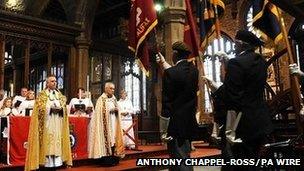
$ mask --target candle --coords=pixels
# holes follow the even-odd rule
[[[13,97],[14,95],[14,86],[12,82],[10,85],[10,97]]]
[[[4,91],[4,96],[5,98],[8,97],[9,93],[8,95],[8,91]]]
[[[79,99],[82,99],[82,91],[83,90],[79,89],[79,94],[78,92]]]
[[[88,92],[89,90],[89,75],[87,75],[87,87],[86,88]]]

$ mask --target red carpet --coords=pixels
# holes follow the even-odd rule
[[[138,166],[136,166],[136,160],[138,159],[129,159],[127,160],[122,160],[119,164],[119,165],[112,167],[104,167],[96,165],[84,166],[77,167],[73,168],[65,169],[60,169],[63,171],[71,170],[74,171],[81,171],[90,170],[95,171],[93,170],[103,171],[110,170],[108,171],[128,170],[144,170],[144,168],[140,169],[142,168]],[[204,157],[220,155],[221,154],[220,150],[217,149],[204,147],[205,148],[198,148],[194,151],[191,153],[191,157],[194,158],[200,158]],[[142,149],[154,151],[157,151],[157,149],[161,150],[165,149],[165,146],[141,146],[140,148]],[[164,155],[159,155],[149,156],[152,158],[166,158],[170,157],[166,154],[162,154]],[[156,168],[154,168],[154,169],[150,167],[145,169],[150,170],[156,170]],[[137,153],[133,151],[129,152],[128,150],[128,153]]]
[[[160,167],[156,168],[146,167],[147,168],[136,166],[136,162],[137,158],[168,158],[168,156],[166,150],[166,146],[162,145],[148,145],[144,146],[139,146],[140,151],[127,150],[125,158],[124,158],[120,161],[119,165],[111,167],[106,167],[99,165],[97,160],[88,159],[78,160],[73,161],[73,168],[59,169],[57,170],[65,171],[69,170],[76,171],[86,171],[90,170],[95,171],[93,170],[99,171],[108,170],[112,171],[117,170],[156,170]],[[196,148],[196,150],[191,153],[191,157],[194,158],[212,157],[216,156],[220,154],[220,150],[212,148],[209,148],[207,144],[199,143],[201,144],[195,144]],[[23,166],[9,166],[4,164],[0,164],[0,170],[7,170],[11,171],[16,170],[23,170]]]

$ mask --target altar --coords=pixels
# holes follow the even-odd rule
[[[30,122],[30,116],[9,116],[11,117],[1,118],[0,125],[1,130],[0,143],[0,159],[2,163],[6,163],[10,165],[24,165],[26,156],[27,141]],[[87,147],[88,145],[88,130],[89,122],[90,118],[86,117],[69,117],[70,138],[72,151],[72,155],[73,159],[84,159],[88,157]]]

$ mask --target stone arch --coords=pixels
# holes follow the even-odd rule
[[[91,36],[92,28],[95,17],[96,10],[100,2],[100,0],[79,0],[78,4],[79,4],[76,8],[74,15],[74,23],[81,25],[81,27],[84,31],[81,36],[83,36],[87,39],[89,40]]]
[[[66,19],[68,23],[74,23],[76,16],[75,18],[76,10],[79,3],[80,5],[79,1],[83,1],[84,0],[46,0],[42,1],[32,0],[26,0],[26,12],[33,16],[40,17],[44,12],[46,8],[48,8],[50,3],[54,3],[54,1],[56,1],[56,3],[60,4],[63,10],[65,15],[66,15]]]
[[[78,2],[76,2],[80,0],[58,0],[61,4],[64,10],[67,17],[68,22],[73,23],[74,23],[75,18],[75,14]]]
[[[51,0],[44,8],[40,13],[40,17],[44,18],[48,18],[60,21],[68,22],[68,19],[67,14],[60,0]]]
[[[238,18],[239,22],[239,29],[246,29],[247,17],[247,13],[251,5],[251,2],[247,0],[243,0],[241,3],[240,8],[238,9],[240,9]]]
[[[26,11],[30,13],[31,15],[35,16],[39,16],[43,10],[48,4],[50,0],[41,1],[33,0],[27,0],[26,5]]]

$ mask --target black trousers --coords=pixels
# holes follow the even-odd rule
[[[173,140],[169,141],[167,145],[168,151],[170,158],[176,158],[183,159],[190,158],[191,147],[191,143],[189,140],[185,139],[176,139],[174,138]],[[183,163],[179,166],[174,166],[169,170],[176,171],[193,171],[193,166],[187,166],[182,162]]]
[[[237,159],[255,159],[259,158],[259,156],[261,149],[262,145],[266,143],[266,137],[262,137],[264,138],[260,138],[248,141],[243,141],[243,143],[231,145],[226,140],[226,144],[222,150],[222,157],[226,160],[228,160],[232,158]],[[221,170],[224,171],[244,171],[242,170],[251,171],[256,171],[260,170],[260,166],[223,166]]]

